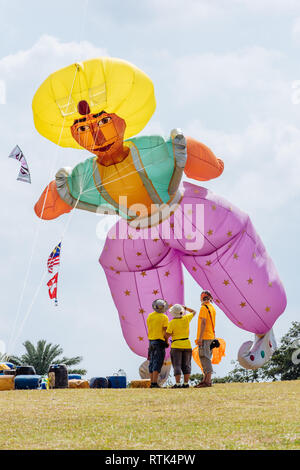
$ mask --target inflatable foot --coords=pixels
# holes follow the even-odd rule
[[[169,360],[165,362],[164,363],[158,378],[158,383],[159,385],[163,385],[165,383],[169,376],[171,368],[171,361]],[[140,365],[139,372],[141,379],[148,379],[150,378],[149,367],[149,361],[147,360]]]
[[[238,360],[241,366],[246,369],[250,369],[255,370],[263,366],[272,356],[277,347],[276,340],[272,329],[262,337],[255,334],[255,341],[250,341],[243,343],[238,352]]]

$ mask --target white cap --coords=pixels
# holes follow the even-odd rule
[[[180,318],[184,315],[185,311],[183,306],[179,304],[175,304],[169,309],[170,313],[173,317],[174,318]]]

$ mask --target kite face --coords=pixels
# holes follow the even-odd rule
[[[79,145],[92,153],[96,154],[98,158],[98,163],[107,166],[112,164],[121,162],[128,154],[123,148],[123,142],[126,125],[125,121],[113,113],[110,114],[103,112],[94,115],[92,114],[88,114],[81,118],[75,121],[71,129],[72,136]]]

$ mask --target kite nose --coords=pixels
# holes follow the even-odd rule
[[[98,126],[95,127],[93,126],[91,131],[92,133],[93,138],[96,146],[100,146],[100,147],[104,145],[106,141],[106,139],[101,130],[100,130]]]

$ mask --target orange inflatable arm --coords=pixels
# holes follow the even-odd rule
[[[207,181],[219,177],[223,172],[224,168],[224,164],[222,160],[216,157],[212,151],[208,147],[201,143],[195,140],[190,137],[187,137],[187,162],[184,171],[187,177],[197,180],[202,181]]]
[[[34,209],[35,212],[38,217],[45,220],[51,220],[56,218],[63,214],[70,212],[73,208],[60,198],[57,189],[55,181],[52,181],[45,189],[37,203],[35,204]]]

